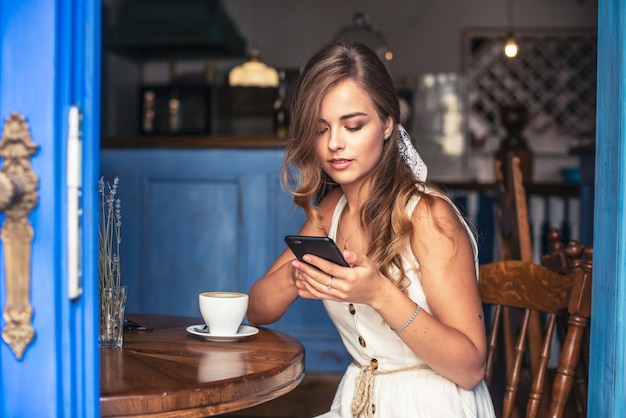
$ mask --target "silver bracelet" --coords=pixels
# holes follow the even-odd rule
[[[399,333],[408,327],[413,321],[417,316],[420,310],[420,308],[419,304],[416,304],[416,309],[410,318],[400,327],[395,329],[391,328],[395,333]]]

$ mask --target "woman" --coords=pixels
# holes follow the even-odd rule
[[[284,168],[284,181],[308,216],[300,235],[330,236],[338,243],[350,267],[341,267],[313,255],[306,255],[303,263],[294,259],[291,251],[284,251],[264,276],[249,289],[248,321],[254,324],[266,324],[278,320],[298,296],[322,300],[354,362],[348,366],[329,411],[324,417],[493,417],[493,406],[484,381],[486,342],[482,307],[477,288],[477,251],[474,238],[458,211],[447,197],[424,182],[426,170],[399,123],[399,102],[393,83],[383,64],[373,52],[364,46],[335,43],[319,49],[305,66],[292,97],[292,121]]]

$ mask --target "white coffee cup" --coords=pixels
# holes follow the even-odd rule
[[[236,335],[241,324],[246,314],[248,303],[248,295],[240,292],[224,291],[216,291],[212,292],[204,292],[199,294],[199,306],[202,317],[209,330],[209,334],[223,336],[232,335]]]

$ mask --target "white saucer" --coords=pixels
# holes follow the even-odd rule
[[[212,335],[203,323],[198,325],[193,325],[186,328],[187,332],[204,338],[209,341],[220,342],[230,342],[234,341],[257,334],[259,332],[258,328],[252,326],[246,325],[241,325],[238,330],[237,334],[227,335]]]

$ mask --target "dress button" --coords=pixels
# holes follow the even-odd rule
[[[371,409],[372,409],[372,413],[375,413],[376,412],[376,408],[375,404],[372,404]]]
[[[378,366],[378,360],[376,358],[372,358],[370,362],[372,369],[373,370],[377,370]]]
[[[365,347],[366,345],[366,343],[363,337],[361,336],[358,337],[359,343],[362,347]]]
[[[353,315],[355,314],[356,310],[354,304],[350,303],[349,306],[349,312]]]

